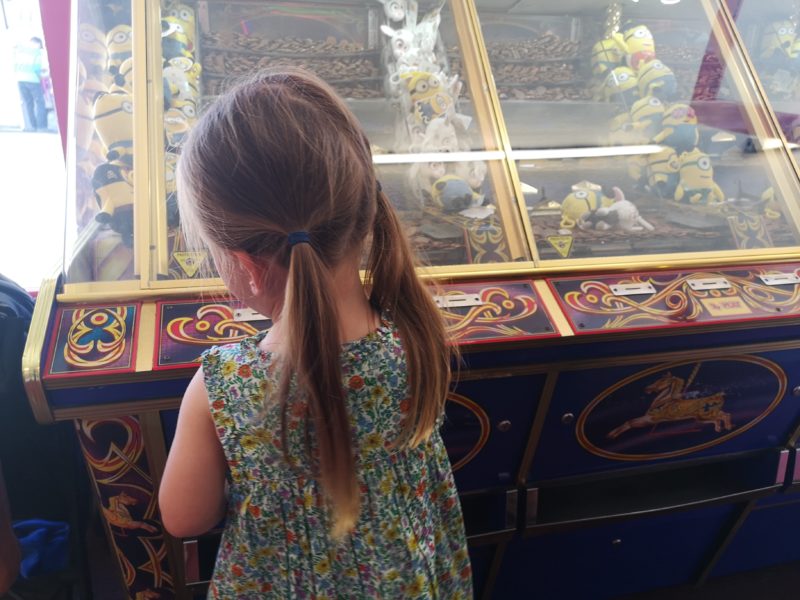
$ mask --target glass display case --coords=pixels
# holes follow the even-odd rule
[[[218,287],[207,252],[190,252],[182,238],[176,200],[175,169],[185,137],[204,107],[240,77],[264,67],[303,66],[322,76],[344,97],[366,129],[381,182],[400,213],[424,265],[440,276],[639,265],[735,263],[748,258],[781,259],[800,248],[798,181],[780,133],[749,72],[749,64],[719,0],[653,2],[577,0],[556,6],[534,1],[439,2],[186,0],[126,4],[89,0],[78,3],[73,127],[71,137],[69,243],[66,254],[66,291],[81,295],[102,289],[161,290]]]
[[[534,236],[534,255],[542,261],[573,259],[587,266],[599,262],[635,262],[666,253],[678,260],[703,253],[709,258],[769,249],[777,251],[798,245],[797,184],[775,130],[764,116],[757,91],[746,74],[746,61],[725,30],[720,6],[714,2],[570,2],[554,4],[532,1],[508,3],[478,0],[476,4],[509,145],[509,159],[519,178]]]
[[[797,28],[800,21],[800,3],[793,0],[767,0],[760,2],[744,0],[726,0],[743,44],[747,50],[764,92],[779,121],[782,130],[791,148],[796,152],[800,138],[800,39],[797,34]]]

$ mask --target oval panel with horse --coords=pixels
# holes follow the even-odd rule
[[[756,356],[739,356],[729,358],[682,361],[657,365],[638,372],[612,385],[597,396],[579,416],[576,431],[578,441],[589,452],[606,458],[636,461],[666,458],[693,453],[726,441],[750,429],[770,413],[779,404],[786,390],[786,375],[777,364]]]

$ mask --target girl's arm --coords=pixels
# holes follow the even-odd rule
[[[224,493],[226,461],[211,414],[202,369],[199,369],[188,386],[181,405],[176,432],[162,479],[159,494],[162,522],[169,533],[176,537],[188,537],[206,532],[220,521],[225,513],[225,497]]]

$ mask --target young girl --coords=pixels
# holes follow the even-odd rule
[[[179,169],[181,213],[185,228],[207,245],[229,290],[244,303],[274,320],[270,332],[206,352],[182,402],[177,430],[161,484],[160,503],[164,527],[178,538],[203,533],[225,518],[225,527],[209,595],[216,598],[472,598],[471,574],[459,501],[439,429],[450,377],[450,357],[443,324],[428,289],[416,278],[412,255],[395,212],[376,180],[369,144],[354,115],[325,83],[303,70],[261,73],[218,99],[197,123],[183,152]],[[358,273],[365,249],[368,253],[365,286]]]

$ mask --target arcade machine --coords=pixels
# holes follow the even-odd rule
[[[445,436],[464,508],[477,597],[607,598],[657,587],[703,581],[711,575],[800,558],[795,544],[771,546],[757,557],[744,552],[763,519],[798,521],[800,506],[791,503],[795,444],[800,428],[800,319],[800,181],[798,169],[729,7],[718,0],[572,0],[555,5],[541,0],[326,0],[269,2],[249,0],[77,0],[73,7],[67,246],[62,277],[42,284],[23,366],[31,404],[39,421],[73,420],[129,597],[185,598],[205,592],[219,533],[178,541],[162,531],[155,497],[182,394],[204,348],[243,339],[270,324],[228,298],[205,252],[186,247],[175,199],[175,165],[197,114],[238,76],[266,66],[303,65],[334,85],[366,127],[382,186],[395,203],[426,266],[422,275],[445,281],[434,293],[464,361],[448,402]],[[760,3],[753,14],[771,20]]]

